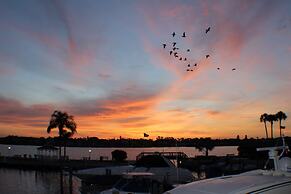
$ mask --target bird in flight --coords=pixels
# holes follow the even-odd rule
[[[172,34],[173,38],[176,34],[174,31]]]
[[[163,48],[166,48],[166,44],[163,44]]]
[[[218,70],[220,70],[219,66],[217,69]]]
[[[188,60],[186,59],[188,58],[184,58],[184,61]]]
[[[209,58],[210,56],[211,55],[206,55],[206,58]]]
[[[190,52],[190,49],[187,49],[187,52]]]
[[[174,46],[175,48],[176,42],[171,43],[173,44],[173,48]]]
[[[186,37],[185,33],[184,31],[182,37]]]
[[[208,27],[205,32],[206,34],[210,31],[210,27]]]
[[[195,63],[194,66],[197,66],[197,63]]]
[[[190,64],[188,64],[188,67],[190,67]]]
[[[236,69],[237,68],[233,68],[232,71],[235,71]]]
[[[179,60],[182,60],[182,58],[181,56]]]
[[[170,55],[172,55],[173,51],[170,51]]]

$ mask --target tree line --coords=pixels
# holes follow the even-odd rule
[[[248,138],[240,139],[236,138],[222,139],[200,138],[183,138],[165,137],[161,137],[154,139],[135,139],[129,138],[107,139],[100,139],[97,137],[85,137],[81,138],[71,138],[66,141],[66,146],[73,147],[112,147],[114,148],[139,147],[196,147],[215,146],[238,146],[242,144],[246,144],[250,143],[259,147],[269,147],[275,145],[281,145],[281,138],[267,139]],[[32,137],[9,136],[5,137],[0,137],[0,144],[13,145],[30,145],[41,146],[46,145],[63,146],[63,141],[58,137],[38,137],[40,138]],[[291,146],[291,137],[285,137],[286,144]]]

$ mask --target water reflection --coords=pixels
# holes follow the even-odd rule
[[[58,194],[62,193],[60,185],[60,173],[58,172],[40,171],[28,170],[8,169],[4,168],[0,168],[0,193],[7,194],[5,193],[22,194]],[[70,193],[70,183],[69,176],[63,174],[63,194],[81,194],[80,190],[81,186],[81,181],[77,178],[73,176],[72,179],[72,187]]]

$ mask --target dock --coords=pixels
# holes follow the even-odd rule
[[[61,169],[66,168],[74,170],[86,169],[87,168],[102,167],[120,165],[126,165],[131,164],[135,161],[128,161],[120,162],[109,160],[80,160],[70,159],[66,160],[50,159],[27,158],[19,157],[2,157],[4,156],[0,157],[0,167],[13,168],[25,169],[44,170],[49,170],[56,171]]]

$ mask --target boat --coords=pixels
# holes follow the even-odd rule
[[[291,194],[291,158],[287,157],[283,157],[284,154],[278,155],[279,151],[285,152],[289,147],[284,145],[282,146],[275,147],[257,148],[257,151],[268,151],[269,157],[269,161],[273,161],[274,169],[264,170],[254,170],[243,173],[237,175],[225,176],[198,181],[187,184],[181,185],[169,191],[165,192],[165,194],[206,194],[235,194],[250,193],[255,194],[259,193],[276,194]]]
[[[171,185],[178,184],[193,182],[194,178],[191,172],[187,169],[182,168],[178,168],[168,159],[159,153],[155,152],[150,155],[145,155],[138,159],[134,165],[133,165],[102,167],[80,170],[74,173],[74,175],[87,182],[103,184],[114,184],[117,180],[121,178],[124,173],[134,172],[143,173],[141,172],[149,173],[153,173],[152,178],[160,182],[166,182]]]
[[[114,193],[123,194],[129,194],[127,193],[134,194],[159,194],[163,193],[163,191],[173,188],[172,186],[158,181],[154,179],[155,174],[148,172],[131,172],[127,173],[124,173],[121,179],[110,189],[105,190],[99,193],[102,194],[110,194]]]

